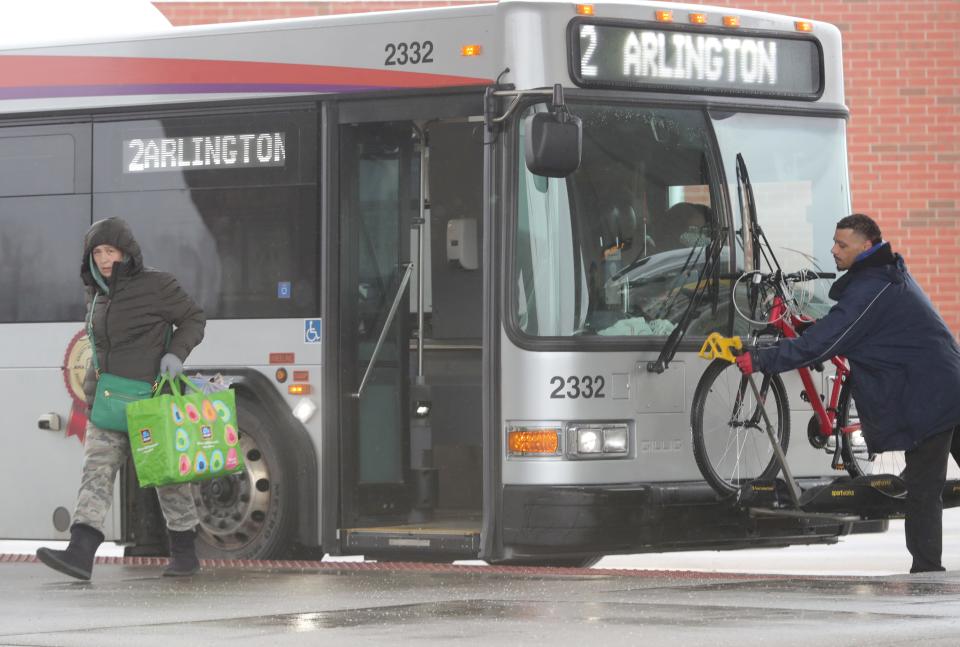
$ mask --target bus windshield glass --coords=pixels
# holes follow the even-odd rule
[[[710,137],[703,111],[578,104],[570,108],[583,121],[583,154],[581,167],[568,178],[557,180],[531,175],[521,158],[512,285],[515,323],[523,333],[536,337],[604,336],[609,337],[665,337],[679,322],[705,266],[706,244],[715,230],[717,183],[708,165]],[[727,310],[705,298],[693,316],[688,332],[699,335],[716,329],[727,320]]]
[[[737,154],[742,154],[748,168],[757,208],[758,222],[783,270],[789,272],[805,269],[822,272],[835,272],[831,250],[836,221],[850,213],[850,197],[846,167],[845,122],[841,119],[743,113],[719,113],[711,115],[723,159],[734,211],[738,212],[735,162]],[[805,314],[820,318],[832,304],[827,296],[829,281],[813,281],[796,286]],[[742,268],[741,250],[737,249],[738,262]],[[734,226],[739,229],[739,215]]]

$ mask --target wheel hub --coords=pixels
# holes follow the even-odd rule
[[[260,451],[248,434],[241,434],[240,447],[244,457],[244,472],[192,485],[193,494],[200,521],[198,532],[200,540],[221,551],[233,552],[241,549],[257,537],[263,529],[270,503],[270,470]]]

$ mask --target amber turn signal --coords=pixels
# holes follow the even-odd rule
[[[508,446],[510,454],[521,455],[537,454],[544,455],[556,455],[559,451],[559,440],[560,430],[555,428],[541,429],[528,429],[511,430],[508,434]]]

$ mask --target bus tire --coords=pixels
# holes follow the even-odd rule
[[[295,473],[280,434],[270,423],[263,410],[249,401],[237,399],[237,414],[240,440],[245,466],[243,473],[193,484],[194,499],[200,520],[196,545],[200,559],[267,559],[281,557],[291,548],[293,532],[296,526],[296,498],[293,484]]]

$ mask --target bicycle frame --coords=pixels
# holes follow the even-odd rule
[[[837,410],[841,388],[851,372],[844,356],[832,356],[829,361],[834,365],[836,372],[826,405],[814,383],[810,367],[802,367],[797,370],[804,387],[804,391],[818,421],[820,435],[827,439],[835,432],[837,423]],[[786,338],[795,338],[799,336],[797,329],[805,324],[811,323],[813,320],[794,314],[787,306],[782,296],[778,295],[774,297],[773,305],[768,316],[768,323],[777,330]],[[857,423],[838,429],[841,434],[850,434],[860,430],[861,425]]]

